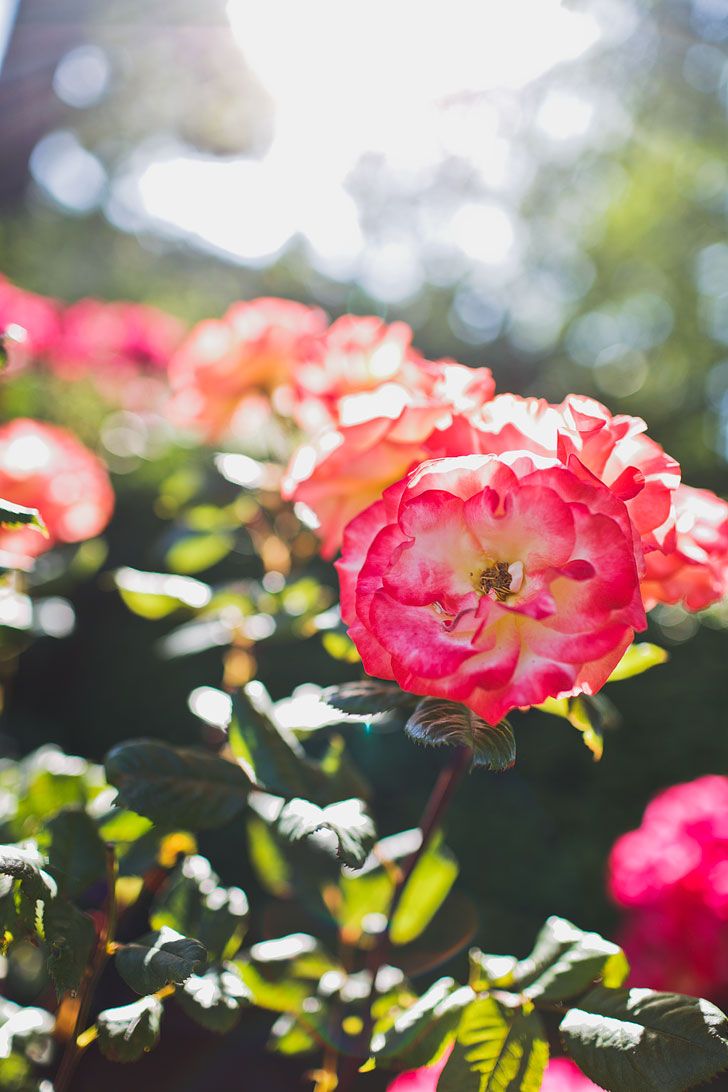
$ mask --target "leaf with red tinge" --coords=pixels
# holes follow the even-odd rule
[[[443,699],[427,697],[420,701],[405,726],[405,731],[411,739],[429,745],[469,746],[472,750],[472,766],[483,766],[495,770],[506,770],[514,764],[516,755],[515,738],[508,722],[504,719],[496,725],[490,725],[465,705]]]

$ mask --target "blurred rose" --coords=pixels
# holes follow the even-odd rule
[[[623,503],[572,458],[569,468],[521,451],[504,456],[474,456],[429,461],[385,491],[383,498],[355,518],[346,528],[341,559],[337,563],[341,586],[342,615],[369,675],[398,681],[404,690],[463,702],[494,724],[514,708],[541,703],[548,697],[579,692],[594,693],[603,685],[637,630],[646,626],[637,577],[642,552]]]
[[[546,1068],[540,1088],[540,1092],[602,1092],[599,1088],[586,1078],[572,1061],[566,1058],[555,1058],[550,1060]],[[435,1092],[439,1076],[445,1065],[450,1053],[450,1047],[440,1061],[430,1066],[401,1073],[387,1086],[387,1092]]]
[[[6,333],[6,344],[9,366],[16,368],[21,367],[31,360],[46,356],[56,344],[60,331],[60,306],[55,300],[20,289],[0,275],[0,334]]]
[[[657,795],[646,808],[641,826],[617,839],[610,856],[608,888],[613,899],[627,910],[619,941],[625,948],[632,967],[631,980],[636,985],[685,992],[724,1000],[728,992],[728,778],[710,775],[688,783],[676,785]]]
[[[471,369],[455,363],[442,361],[438,363],[424,362],[419,370],[419,387],[390,382],[369,391],[342,398],[337,407],[338,423],[336,428],[324,429],[312,442],[301,447],[292,460],[283,482],[283,495],[304,503],[318,518],[324,557],[332,557],[340,546],[343,529],[352,518],[379,498],[385,488],[401,478],[413,466],[435,455],[450,454],[441,439],[442,431],[451,425],[454,416],[492,397],[494,385],[490,369]]]
[[[167,412],[175,424],[194,429],[212,443],[235,429],[237,409],[247,395],[263,391],[270,395],[282,386],[291,384],[298,365],[317,351],[317,341],[326,329],[326,317],[322,310],[271,297],[233,304],[221,320],[205,320],[196,326],[170,362],[169,375],[173,393]]]
[[[107,474],[100,460],[71,433],[63,428],[28,419],[17,419],[0,427],[0,498],[25,506],[39,509],[51,537],[45,538],[31,528],[0,529],[0,550],[12,555],[34,557],[59,542],[75,542],[98,535],[109,521],[114,507],[114,494]]]
[[[647,610],[659,602],[673,604],[680,603],[687,609],[693,611],[701,610],[723,597],[728,589],[728,504],[709,491],[681,485],[676,492],[676,549],[668,554],[653,552],[647,555],[647,568],[642,591]]]

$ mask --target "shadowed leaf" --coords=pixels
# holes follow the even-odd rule
[[[504,720],[495,725],[490,725],[465,705],[437,698],[424,698],[417,706],[414,712],[405,725],[405,731],[411,739],[429,745],[469,746],[473,751],[472,766],[483,766],[495,770],[504,770],[514,765],[516,750],[514,736],[509,724]]]
[[[363,679],[325,688],[321,695],[321,700],[336,709],[349,714],[376,714],[386,712],[399,707],[415,704],[418,700],[416,696],[402,690],[394,684],[371,679]]]
[[[59,995],[66,990],[78,990],[95,942],[95,927],[91,918],[65,899],[55,898],[44,904],[43,923],[46,942],[49,948],[48,968]]]
[[[112,1061],[121,1062],[132,1062],[138,1060],[144,1052],[149,1052],[157,1043],[159,1038],[162,1004],[160,1000],[152,996],[146,996],[131,1004],[101,1012],[96,1019],[99,1046],[103,1054]]]
[[[165,927],[134,943],[122,946],[116,953],[115,960],[118,972],[132,989],[143,995],[153,993],[170,983],[182,983],[200,968],[206,957],[205,948],[196,940],[182,936],[173,929]]]

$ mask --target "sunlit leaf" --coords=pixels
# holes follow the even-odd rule
[[[582,694],[567,698],[549,698],[535,708],[553,715],[559,716],[567,720],[582,733],[585,745],[591,750],[597,762],[602,756],[604,744],[604,733],[618,728],[621,723],[621,715],[604,692],[593,695]]]
[[[307,800],[294,799],[286,803],[280,814],[277,825],[279,832],[293,842],[307,839],[326,853],[334,855],[346,865],[352,868],[359,868],[364,863],[376,839],[376,833],[373,821],[365,809],[363,802],[357,799],[341,801],[321,808]]]
[[[150,925],[157,931],[166,925],[184,935],[193,936],[202,943],[214,960],[235,954],[242,941],[248,918],[248,901],[243,891],[236,887],[227,888],[220,886],[218,877],[212,870],[207,858],[196,855],[186,857],[155,899],[150,916]],[[228,951],[231,944],[236,951]]]
[[[183,574],[196,573],[212,567],[226,557],[233,548],[235,542],[234,535],[227,533],[204,533],[186,535],[178,540],[168,551],[165,558],[166,564],[175,572]]]
[[[144,995],[152,993],[171,983],[181,983],[199,970],[206,957],[205,949],[197,940],[185,937],[167,926],[135,942],[124,945],[117,950],[115,957],[116,968],[121,976],[134,991]]]
[[[24,526],[30,527],[40,532],[45,538],[49,538],[49,532],[38,509],[21,506],[0,498],[0,526],[12,529]]]
[[[560,1024],[561,1037],[569,1054],[589,1078],[610,1092],[681,1092],[711,1078],[728,1065],[728,1020],[718,1008],[706,1000],[644,989],[609,989],[599,986],[580,999],[578,1006],[569,1010]]]
[[[382,1032],[376,1028],[372,1040],[372,1052],[378,1062],[387,1068],[414,1069],[429,1065],[438,1059],[454,1036],[460,1021],[463,1009],[475,996],[469,987],[459,987],[453,978],[442,978],[436,982],[412,1005],[396,1017],[392,1025]]]
[[[26,895],[33,901],[42,900],[54,897],[57,892],[57,885],[51,876],[41,868],[44,859],[32,842],[21,845],[0,845],[0,875],[10,876],[19,881]]]
[[[210,1030],[222,1033],[230,1031],[238,1021],[241,1008],[250,1002],[251,992],[243,982],[237,968],[232,964],[226,963],[222,965],[211,967],[201,975],[193,974],[175,994],[175,999],[186,1013],[200,1025]]]
[[[161,619],[179,608],[198,609],[206,605],[211,599],[211,589],[205,584],[195,579],[175,574],[145,572],[124,566],[114,572],[114,580],[122,598],[128,608],[138,615],[150,619]]]
[[[125,1006],[102,1011],[96,1019],[99,1047],[105,1056],[114,1062],[134,1062],[156,1045],[159,1039],[162,1002],[153,996],[146,996],[133,1003]]]
[[[548,919],[537,937],[533,953],[514,967],[508,983],[530,998],[550,1002],[568,999],[583,991],[597,978],[601,978],[606,986],[613,987],[620,986],[629,972],[629,965],[621,948],[593,932],[584,932],[564,919],[553,916]]]
[[[127,807],[158,823],[190,829],[208,829],[223,825],[241,811],[247,799],[250,784],[240,767],[207,751],[174,747],[155,740],[139,740],[124,743],[112,749],[106,757],[106,773],[109,782],[117,788],[121,802]]]
[[[453,854],[443,845],[435,843],[428,848],[418,861],[408,881],[390,926],[390,939],[394,945],[403,945],[419,936],[441,906],[449,893],[458,874],[459,866]]]
[[[248,960],[239,959],[234,961],[243,982],[250,992],[253,1003],[262,1008],[277,1012],[301,1012],[304,1000],[310,995],[311,991],[309,984],[288,979],[280,982],[271,982]]]
[[[337,709],[350,714],[374,714],[386,712],[396,708],[414,704],[419,701],[418,697],[402,690],[395,684],[372,679],[364,679],[325,688],[321,695],[321,700]]]
[[[294,1055],[310,1052],[318,1048],[317,1042],[301,1025],[295,1016],[283,1012],[275,1022],[271,1030],[271,1035],[268,1048],[284,1055]]]
[[[43,924],[45,939],[49,949],[48,969],[54,981],[59,996],[66,990],[78,990],[95,943],[95,928],[92,919],[65,899],[56,898],[44,903]]]
[[[322,645],[331,658],[341,662],[353,664],[361,662],[361,656],[354,642],[344,633],[333,631],[325,631],[321,637]]]
[[[437,1085],[438,1092],[539,1092],[544,1071],[548,1058],[548,1046],[541,1020],[535,1011],[507,1009],[491,997],[473,1000],[463,1012],[453,1050],[442,1072]]]
[[[410,738],[428,745],[466,746],[472,749],[472,766],[483,766],[495,770],[505,770],[515,763],[515,739],[508,722],[504,720],[495,725],[490,725],[465,705],[437,698],[424,698],[417,706],[405,726],[405,731]]]
[[[631,644],[616,667],[609,676],[608,682],[619,681],[640,674],[654,666],[666,662],[669,657],[668,652],[656,645],[646,642]]]

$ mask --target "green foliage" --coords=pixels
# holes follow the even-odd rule
[[[395,708],[415,704],[420,699],[394,684],[372,679],[363,679],[326,688],[321,695],[322,700],[336,709],[348,714],[372,715],[390,711]]]
[[[104,876],[106,868],[106,851],[95,824],[88,814],[79,808],[62,810],[48,822],[45,835],[49,840],[47,848],[49,871],[57,882],[60,895],[71,898],[80,895],[90,886]]]
[[[706,1000],[642,989],[609,989],[599,986],[592,990],[567,1012],[560,1025],[561,1037],[568,1052],[587,1076],[609,1092],[681,1092],[711,1078],[728,1065],[728,1021],[722,1012]]]
[[[65,899],[55,898],[44,904],[43,927],[46,943],[49,949],[48,968],[59,995],[66,990],[77,991],[79,987],[95,944],[95,928],[92,919]]]
[[[447,977],[438,980],[413,1004],[396,1016],[391,1024],[385,1019],[375,1026],[371,1047],[376,1062],[386,1068],[394,1058],[398,1069],[413,1069],[428,1065],[436,1061],[454,1038],[464,1008],[474,997],[472,989],[458,986],[454,979]]]
[[[163,1006],[160,1000],[153,996],[146,996],[128,1005],[103,1011],[98,1016],[96,1020],[99,1046],[106,1057],[115,1062],[134,1062],[156,1045],[159,1039],[161,1018]]]
[[[423,698],[405,725],[405,733],[415,741],[430,745],[468,746],[472,751],[472,765],[498,770],[509,769],[515,762],[515,738],[508,722],[504,720],[496,725],[490,725],[465,705],[437,698]]]
[[[225,558],[233,548],[235,541],[233,535],[226,533],[204,533],[202,534],[189,534],[182,537],[168,550],[165,560],[170,569],[179,574],[187,574],[196,573],[210,568]]]
[[[655,666],[666,662],[669,658],[666,650],[654,644],[646,642],[634,642],[628,648],[622,658],[609,677],[608,682],[614,682],[633,677],[646,671]]]
[[[188,829],[208,829],[222,825],[240,812],[245,804],[250,786],[248,779],[238,766],[206,751],[172,747],[156,740],[139,740],[118,745],[106,756],[106,771],[109,782],[117,788],[121,802],[127,807],[167,827],[182,826]]]
[[[282,836],[294,842],[309,838],[320,850],[335,855],[342,863],[352,868],[361,868],[377,838],[373,822],[361,800],[354,799],[346,800],[320,808],[307,800],[292,799],[283,806],[278,819],[277,828]]]
[[[211,598],[211,590],[207,585],[193,578],[163,573],[144,572],[128,567],[123,567],[114,572],[114,581],[126,606],[134,613],[151,620],[161,619],[180,609],[194,609],[205,605]]]
[[[115,964],[120,975],[135,992],[144,995],[153,993],[172,983],[182,983],[200,968],[206,957],[205,949],[197,940],[185,937],[166,926],[133,943],[120,946],[115,955]]]
[[[438,1092],[538,1092],[549,1054],[547,1041],[540,1018],[531,1006],[507,1008],[490,996],[471,1001],[462,1014],[453,1049],[438,1082]]]
[[[228,1033],[234,1027],[239,1018],[241,1008],[250,1002],[251,994],[234,965],[228,962],[218,966],[209,967],[202,975],[192,974],[175,993],[175,999],[186,1013],[199,1024],[209,1030],[221,1033]]]
[[[248,919],[248,901],[243,891],[237,887],[227,888],[220,886],[218,876],[213,872],[207,859],[198,855],[185,857],[156,898],[150,916],[150,923],[153,929],[159,930],[167,926],[183,935],[195,937],[206,949],[211,959],[220,960],[235,955],[242,942]]]
[[[11,529],[28,526],[40,532],[46,539],[50,536],[40,513],[37,509],[22,506],[0,498],[0,526]],[[0,365],[3,360],[0,356]]]

